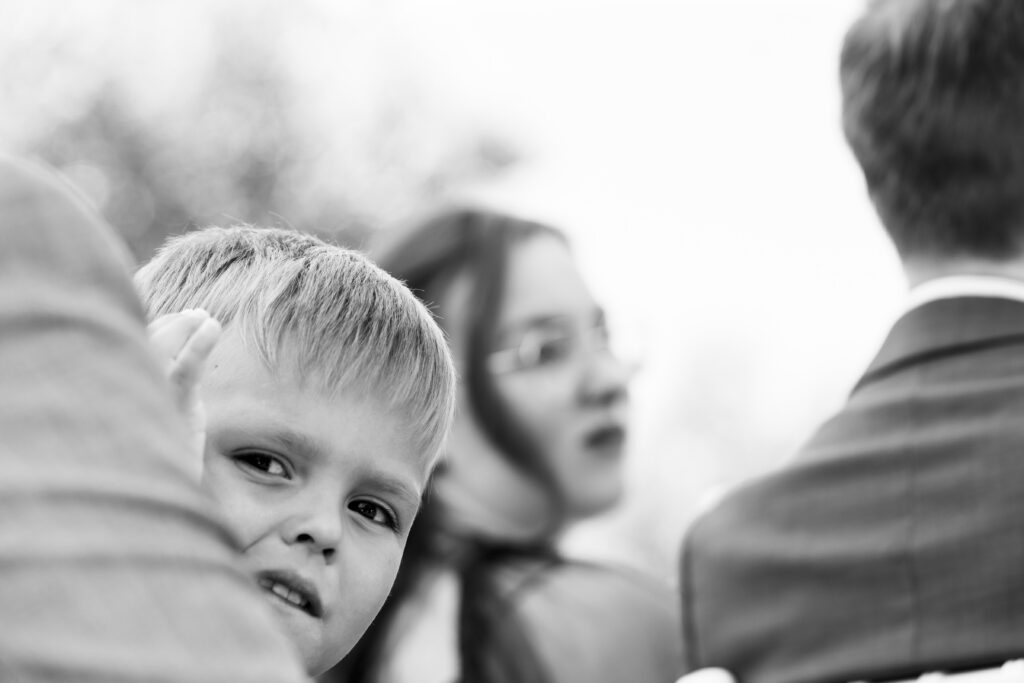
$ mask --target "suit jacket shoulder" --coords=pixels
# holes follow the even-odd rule
[[[1024,496],[1024,304],[995,298],[936,301],[901,318],[844,408],[818,430],[790,467],[740,489],[694,525],[685,541],[682,557],[684,624],[691,666],[726,665],[748,683],[881,679],[915,675],[922,672],[993,665],[1024,654]]]

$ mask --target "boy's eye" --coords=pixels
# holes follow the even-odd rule
[[[281,460],[273,456],[263,453],[245,453],[236,456],[236,460],[242,463],[247,467],[253,469],[270,476],[290,479],[291,477]]]
[[[394,515],[384,506],[367,500],[360,500],[350,503],[349,508],[376,524],[382,525],[397,531],[398,527],[397,521]]]

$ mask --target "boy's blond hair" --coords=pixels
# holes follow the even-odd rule
[[[292,371],[303,386],[330,393],[354,387],[406,414],[416,432],[419,446],[427,458],[435,459],[450,426],[454,409],[455,372],[444,336],[427,310],[404,285],[357,252],[328,244],[313,236],[287,230],[236,226],[227,228],[212,227],[170,239],[136,275],[136,283],[150,318],[191,308],[204,308],[227,329],[236,325],[246,343],[272,371]]]

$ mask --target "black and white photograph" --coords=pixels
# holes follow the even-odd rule
[[[1006,683],[1024,681],[1024,2],[1008,0],[0,0],[0,683]]]

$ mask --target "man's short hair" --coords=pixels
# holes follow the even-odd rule
[[[409,416],[425,456],[433,458],[439,451],[451,422],[454,409],[455,373],[446,340],[428,310],[398,281],[355,251],[328,244],[315,237],[287,230],[237,226],[228,228],[212,227],[170,239],[136,275],[136,284],[151,318],[191,308],[204,308],[226,328],[237,325],[246,344],[257,353],[270,371],[293,373],[302,386],[329,393],[355,387]]]
[[[865,174],[869,191],[882,220],[902,255],[945,256],[966,255],[999,260],[1019,255],[1024,235],[1024,3],[1019,0],[872,0],[866,12],[849,30],[842,49],[841,66],[845,134]]]

